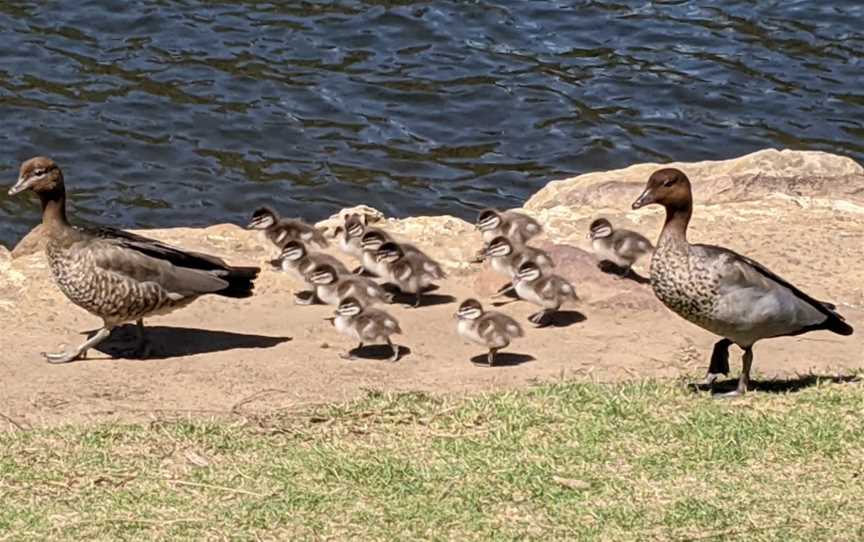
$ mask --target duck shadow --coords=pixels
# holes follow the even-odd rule
[[[510,352],[500,352],[496,354],[494,365],[490,368],[503,367],[509,367],[518,366],[528,362],[535,361],[535,357],[530,355]],[[471,363],[480,366],[489,367],[487,354],[481,354],[470,358]]]
[[[795,393],[822,383],[845,384],[857,382],[862,379],[861,375],[825,375],[809,374],[807,375],[799,375],[794,377],[768,380],[750,380],[749,390],[754,391],[775,394]],[[709,391],[713,394],[720,394],[733,391],[737,388],[738,378],[729,378],[716,382],[710,386],[702,384],[692,383],[688,386],[691,390]]]
[[[631,268],[629,272],[625,276],[626,269],[608,260],[603,260],[598,263],[598,268],[603,272],[607,274],[613,275],[620,279],[630,280],[639,284],[650,284],[650,279],[642,276],[636,272]]]
[[[270,348],[291,340],[291,337],[278,337],[213,330],[179,327],[157,326],[145,326],[146,336],[151,348],[146,360],[165,359],[237,349]],[[115,358],[127,358],[136,345],[137,337],[136,326],[127,324],[114,330],[107,340],[94,349]]]
[[[356,359],[348,361],[377,360],[381,361],[388,360],[392,357],[392,349],[387,344],[376,344],[372,345],[364,345],[363,347],[351,349],[348,353],[356,357]],[[411,349],[405,346],[393,344],[398,348],[399,356],[397,362],[402,360],[411,353]]]

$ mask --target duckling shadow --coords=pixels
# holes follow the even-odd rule
[[[558,311],[551,315],[548,322],[547,327],[567,327],[586,321],[587,317],[582,313],[578,311],[566,310]]]
[[[631,268],[628,273],[625,267],[624,268],[608,260],[603,260],[598,263],[598,268],[603,272],[612,275],[614,275],[621,279],[625,279],[633,281],[639,284],[650,284],[650,279],[642,276],[636,272]]]
[[[845,384],[861,381],[861,375],[827,375],[807,374],[789,378],[768,380],[751,380],[749,388],[753,391],[776,394],[795,393],[822,383]],[[699,385],[691,385],[691,387],[704,391],[711,391],[715,394],[727,393],[736,390],[738,379],[726,379],[715,383],[711,386]]]
[[[494,366],[493,364],[492,368],[501,367],[509,367],[521,365],[535,360],[536,358],[530,355],[510,352],[500,352],[496,354]],[[488,367],[488,358],[486,354],[482,354],[470,358],[471,363],[476,365]]]
[[[421,295],[418,307],[424,307],[448,304],[456,301],[455,297],[451,295],[441,294],[431,294],[425,293]],[[413,306],[415,301],[415,296],[402,293],[395,293],[393,296],[393,303]]]
[[[291,340],[291,337],[278,337],[213,330],[179,327],[157,326],[146,326],[146,337],[152,349],[146,359],[165,359],[237,349],[270,348]],[[134,325],[126,325],[116,329],[106,341],[95,349],[112,357],[127,357],[136,344],[137,333]]]
[[[373,345],[364,345],[364,347],[352,349],[349,353],[354,356],[359,360],[390,360],[393,353],[391,347],[385,344],[375,344]],[[405,357],[411,353],[411,349],[405,346],[399,345],[393,345],[397,347],[399,353],[397,361],[401,361]]]

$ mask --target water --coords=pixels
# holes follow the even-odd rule
[[[471,218],[481,206],[515,206],[551,179],[643,161],[723,159],[769,146],[827,150],[864,160],[864,89],[864,5],[858,0],[806,1],[633,1],[529,2],[357,0],[310,2],[121,0],[80,2],[0,2],[0,116],[2,120],[0,170],[7,183],[14,182],[20,161],[38,153],[51,156],[64,168],[76,219],[132,227],[162,227],[244,221],[254,207],[268,203],[287,214],[318,220],[349,204],[366,203],[395,216],[449,213]],[[38,205],[28,197],[7,198],[4,189],[0,198],[0,242],[12,243],[38,221]]]

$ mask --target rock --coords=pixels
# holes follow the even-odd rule
[[[346,217],[352,214],[359,215],[365,224],[375,224],[385,219],[384,214],[380,211],[369,206],[363,204],[352,207],[342,209],[336,214],[324,220],[318,222],[314,225],[326,232],[333,233],[337,227],[342,225]]]
[[[645,277],[636,274],[634,278],[623,278],[603,271],[592,254],[580,248],[568,245],[542,242],[536,246],[548,252],[556,263],[555,273],[567,279],[575,286],[581,302],[596,307],[621,307],[634,310],[648,310],[653,311],[663,309],[662,304],[656,299]],[[479,297],[489,298],[507,283],[507,279],[493,270],[485,263],[474,277],[473,288]]]
[[[685,172],[695,184],[697,203],[707,204],[755,199],[776,192],[807,196],[824,195],[864,198],[864,168],[851,159],[818,151],[801,151],[766,149],[733,160],[667,164],[647,163],[634,165],[618,170],[590,173],[559,181],[552,181],[527,201],[524,208],[538,212],[560,206],[575,208],[589,207],[595,210],[611,208],[618,209],[627,208],[638,196],[651,173],[662,167],[676,167]]]
[[[15,259],[27,256],[44,250],[45,241],[42,232],[42,225],[38,224],[27,234],[22,238],[14,248],[11,253],[12,258]]]

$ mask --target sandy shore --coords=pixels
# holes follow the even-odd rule
[[[38,353],[82,340],[81,333],[99,327],[99,320],[69,303],[52,283],[35,234],[11,252],[0,248],[0,320],[8,333],[0,358],[0,414],[22,425],[54,425],[58,423],[174,416],[234,415],[293,408],[310,403],[349,399],[369,389],[465,393],[498,389],[563,378],[594,380],[695,376],[703,373],[714,337],[672,315],[654,299],[649,285],[604,274],[588,251],[585,233],[590,219],[601,215],[656,239],[661,219],[661,210],[629,211],[629,206],[656,165],[642,164],[623,170],[585,175],[551,183],[528,201],[524,208],[544,223],[548,233],[538,242],[559,260],[559,272],[574,281],[581,298],[552,328],[528,329],[527,336],[513,344],[499,367],[490,368],[470,361],[484,351],[459,340],[452,317],[458,301],[470,296],[484,300],[504,282],[485,267],[467,263],[481,241],[471,225],[454,217],[421,217],[399,220],[382,219],[380,225],[420,245],[441,261],[450,274],[424,308],[391,307],[405,332],[398,340],[407,353],[396,365],[374,359],[347,362],[337,356],[352,344],[323,319],[333,313],[327,306],[294,306],[291,293],[301,286],[288,275],[264,268],[254,297],[244,300],[205,298],[177,313],[148,321],[154,345],[153,357],[145,360],[110,359],[130,347],[135,334],[123,328],[86,360],[58,367],[44,363]],[[848,339],[822,332],[765,342],[756,347],[755,372],[763,379],[810,373],[830,375],[860,370],[864,356],[864,278],[860,266],[864,233],[864,169],[849,159],[822,153],[767,150],[733,160],[679,165],[694,182],[696,202],[690,240],[724,245],[756,259],[818,298],[834,301],[858,332]],[[263,264],[271,254],[257,236],[231,224],[201,229],[149,230],[147,235],[186,247],[214,253],[238,264]],[[500,308],[522,321],[535,309],[518,301]],[[646,277],[647,260],[636,267]],[[735,350],[733,372],[740,368]]]

